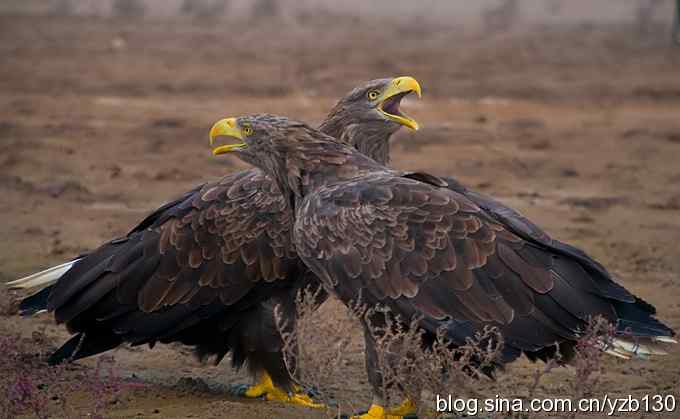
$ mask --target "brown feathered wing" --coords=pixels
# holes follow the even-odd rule
[[[51,290],[47,308],[55,310],[56,319],[67,324],[70,330],[89,333],[89,352],[97,353],[127,341],[136,344],[178,340],[191,344],[222,345],[220,352],[229,351],[229,342],[221,342],[218,335],[240,320],[239,315],[268,298],[287,281],[295,280],[300,264],[292,247],[290,213],[275,184],[257,169],[226,176],[218,182],[208,183],[161,207],[126,236],[103,245],[75,264]],[[92,354],[82,348],[78,357]]]
[[[459,191],[387,173],[322,188],[303,201],[295,226],[295,239],[298,250],[312,270],[343,300],[386,305],[403,318],[419,315],[431,321],[423,323],[437,326],[448,320],[449,337],[455,342],[461,342],[485,325],[498,326],[506,339],[506,358],[515,358],[520,352],[538,351],[557,342],[574,339],[592,315],[600,315],[615,323],[622,318],[621,311],[629,310],[628,326],[638,323],[640,327],[633,331],[641,334],[668,335],[669,330],[654,319],[643,303],[612,282],[599,280],[573,257],[541,244],[542,234],[535,234],[536,240],[514,231],[501,216],[489,212]]]

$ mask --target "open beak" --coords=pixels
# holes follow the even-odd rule
[[[225,118],[215,123],[212,127],[209,134],[211,147],[214,143],[216,137],[223,136],[235,138],[239,140],[237,143],[223,145],[213,148],[213,155],[219,155],[240,150],[248,146],[243,140],[243,137],[241,129],[238,125],[236,118]]]
[[[401,99],[412,92],[416,93],[419,98],[421,98],[421,88],[417,80],[412,77],[406,76],[393,79],[390,84],[381,97],[377,99],[379,103],[377,110],[383,114],[388,119],[405,126],[414,130],[418,130],[419,126],[417,122],[413,119],[401,112],[400,107]]]

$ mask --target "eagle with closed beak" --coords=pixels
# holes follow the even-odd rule
[[[497,327],[505,341],[498,364],[508,363],[523,354],[532,359],[547,359],[555,354],[556,342],[567,362],[580,335],[591,318],[599,315],[617,327],[614,340],[602,348],[605,352],[623,358],[664,355],[663,344],[676,343],[673,331],[657,319],[654,307],[617,284],[605,268],[578,249],[550,238],[526,218],[488,197],[471,192],[452,179],[391,169],[341,142],[302,123],[278,116],[261,114],[221,120],[211,131],[211,143],[219,136],[229,137],[230,143],[214,147],[213,154],[231,153],[258,167],[274,179],[294,214],[293,241],[300,257],[327,290],[349,305],[358,301],[371,307],[383,306],[400,319],[420,318],[425,340],[444,328],[452,345],[460,345],[486,326]],[[414,401],[407,401],[395,409],[387,408],[377,361],[376,345],[365,330],[368,375],[374,390],[374,402],[361,419],[402,417],[415,411]],[[362,319],[365,328],[380,321],[380,315],[373,319]]]

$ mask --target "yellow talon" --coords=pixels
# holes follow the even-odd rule
[[[258,398],[269,393],[271,391],[276,390],[270,377],[267,373],[263,373],[260,378],[258,383],[248,388],[243,396],[250,398]]]
[[[414,415],[418,412],[416,406],[410,399],[406,399],[398,406],[387,410],[388,415],[403,416]]]
[[[392,410],[387,410],[380,405],[372,404],[367,413],[357,416],[352,416],[351,419],[402,419],[405,415],[413,412],[405,413],[406,414],[394,413],[397,411],[401,411],[401,410],[407,402],[410,403],[410,401],[406,401],[396,408]],[[411,404],[413,407],[415,413],[415,405]]]
[[[294,386],[296,393],[290,394],[283,390],[274,386],[270,376],[266,373],[263,373],[259,379],[258,383],[248,388],[244,394],[245,397],[252,398],[258,398],[264,396],[267,401],[276,401],[313,408],[321,409],[325,407],[323,404],[315,403],[312,398],[305,394],[300,392],[301,388],[298,386]]]
[[[324,405],[319,403],[315,403],[308,395],[300,393],[294,393],[290,395],[279,389],[274,390],[266,394],[266,400],[271,401],[275,401],[317,409],[321,409],[325,407]]]

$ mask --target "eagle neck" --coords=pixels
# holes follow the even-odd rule
[[[370,131],[362,135],[357,139],[350,137],[350,143],[361,153],[373,159],[377,162],[383,165],[388,165],[390,162],[390,148],[389,141],[392,133],[378,130]]]
[[[379,163],[354,149],[343,144],[327,141],[316,143],[307,143],[304,148],[291,152],[281,167],[285,167],[285,172],[277,175],[281,189],[293,196],[287,200],[295,207],[297,203],[310,193],[327,186],[356,179],[373,172],[389,170]]]
[[[390,160],[390,147],[389,142],[391,135],[399,129],[399,125],[384,121],[378,121],[349,124],[345,123],[343,119],[330,117],[319,126],[319,130],[325,134],[335,138],[339,140],[343,143],[351,146],[363,154],[383,165],[389,164]]]

